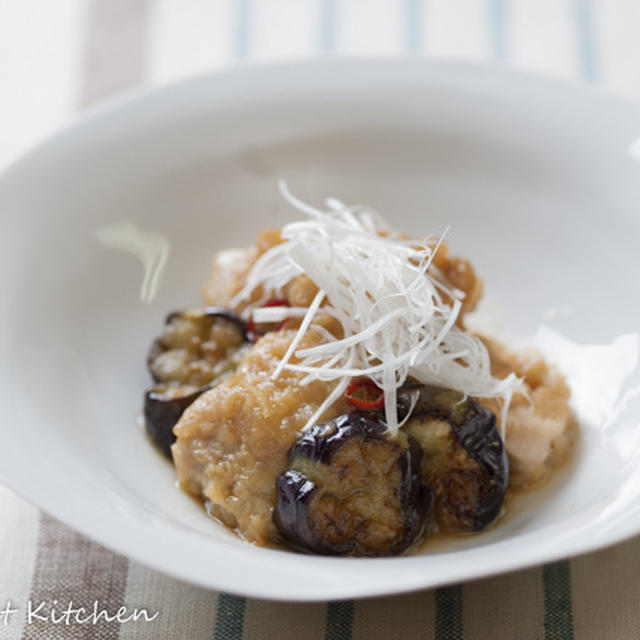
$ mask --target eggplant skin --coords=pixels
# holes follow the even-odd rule
[[[465,398],[461,393],[432,386],[403,387],[398,393],[400,416],[408,410],[413,394],[418,394],[412,414],[404,429],[418,440],[423,450],[422,473],[423,479],[432,491],[434,501],[432,523],[435,529],[445,532],[459,532],[480,531],[492,523],[500,513],[509,481],[507,454],[498,430],[495,415],[473,398]],[[448,423],[449,429],[442,427]]]
[[[276,478],[277,501],[272,518],[283,539],[300,550],[327,555],[378,556],[396,555],[403,552],[421,537],[425,529],[431,501],[430,493],[420,478],[422,452],[416,441],[403,435],[397,441],[385,436],[385,426],[376,414],[354,411],[317,425],[301,435],[291,448],[288,455],[289,468]]]
[[[303,474],[294,470],[288,470],[278,476],[276,480],[276,487],[278,499],[274,512],[274,522],[283,538],[295,547],[301,550],[327,554],[331,554],[331,548],[324,544],[312,527],[308,516],[308,512],[316,491],[316,485]]]
[[[208,383],[220,373],[220,364],[229,360],[231,355],[249,342],[246,323],[235,313],[223,307],[207,307],[205,308],[188,308],[181,311],[175,311],[167,315],[162,335],[153,341],[147,355],[147,368],[154,383],[170,382],[202,386]],[[212,340],[212,333],[218,322],[222,322],[234,328],[225,335],[226,342],[219,353],[212,353],[208,348],[212,347],[220,349],[220,333]]]
[[[173,428],[187,407],[195,401],[209,387],[195,388],[186,386],[182,387],[161,384],[155,386],[146,392],[144,398],[144,420],[147,433],[155,445],[168,457],[172,460],[171,445],[177,440],[173,432]]]
[[[333,455],[342,443],[347,439],[355,436],[362,439],[375,436],[383,437],[387,428],[376,415],[362,411],[352,411],[325,422],[317,424],[302,434],[290,449],[288,453],[288,461],[291,465],[297,457],[304,457],[315,463],[320,462],[330,464]]]
[[[144,395],[144,413],[146,430],[152,440],[168,457],[172,458],[170,448],[174,441],[173,428],[186,408],[205,391],[211,388],[236,368],[248,343],[246,324],[238,315],[223,307],[207,307],[203,309],[196,308],[173,312],[166,316],[164,334],[153,341],[147,357],[147,366],[155,385]],[[216,324],[220,321],[225,322],[227,326]]]

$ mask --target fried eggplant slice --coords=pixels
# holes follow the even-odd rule
[[[189,309],[169,314],[166,319],[163,335],[154,341],[148,355],[147,364],[155,385],[145,393],[144,412],[146,430],[154,443],[171,458],[170,446],[175,440],[173,428],[186,408],[201,394],[214,386],[237,367],[248,345],[245,322],[230,310],[219,307],[209,307],[204,309]]]
[[[397,393],[401,417],[415,401],[411,416],[403,429],[417,440],[423,450],[422,467],[422,479],[431,490],[433,502],[430,526],[433,531],[450,532],[468,532],[482,530],[494,521],[500,513],[508,483],[508,464],[505,448],[497,427],[495,415],[473,398],[465,398],[461,393],[435,386],[405,386]]]
[[[197,387],[186,385],[158,384],[145,393],[144,404],[144,416],[147,433],[164,454],[171,458],[171,446],[175,440],[173,432],[173,427],[177,422],[186,408],[209,387]]]
[[[291,448],[288,455],[288,469],[276,479],[278,499],[274,512],[274,521],[282,537],[292,545],[302,550],[328,555],[383,556],[400,554],[420,538],[425,528],[430,506],[430,493],[421,480],[421,450],[414,439],[401,433],[396,440],[385,435],[385,426],[376,414],[359,411],[354,411],[317,425],[301,435]]]
[[[169,314],[166,319],[163,335],[153,343],[148,356],[147,363],[151,375],[155,383],[175,383],[204,386],[216,378],[237,366],[234,357],[240,347],[247,342],[246,327],[242,319],[232,312],[220,307],[209,307],[202,309],[189,309]]]

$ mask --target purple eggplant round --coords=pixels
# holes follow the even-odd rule
[[[144,396],[144,412],[146,429],[155,444],[171,458],[170,446],[175,440],[173,428],[186,408],[201,394],[215,385],[236,369],[248,345],[245,322],[234,313],[221,307],[209,307],[204,309],[189,309],[169,314],[166,319],[163,334],[153,342],[147,358],[148,368],[155,384]]]
[[[508,462],[505,448],[496,423],[495,415],[474,399],[455,391],[432,386],[408,386],[399,389],[398,402],[400,416],[406,413],[415,401],[413,410],[404,430],[418,441],[423,452],[421,467],[423,480],[431,489],[433,502],[430,527],[433,531],[450,532],[468,532],[482,530],[494,521],[500,513],[508,483]]]
[[[158,384],[145,393],[144,402],[144,414],[146,431],[158,448],[166,455],[171,458],[171,446],[175,440],[173,428],[187,407],[208,388],[185,385]]]
[[[166,319],[163,334],[153,342],[147,358],[149,371],[155,383],[177,383],[204,386],[238,364],[233,360],[239,348],[248,342],[245,322],[234,313],[221,307],[209,307],[204,309],[196,308],[170,313]]]
[[[421,449],[414,439],[401,433],[394,440],[387,435],[384,423],[373,413],[354,411],[317,425],[301,435],[291,448],[288,455],[288,469],[277,477],[276,486],[278,496],[273,518],[282,537],[290,544],[301,550],[330,555],[375,556],[395,555],[404,551],[423,535],[429,512],[431,494],[421,479]]]

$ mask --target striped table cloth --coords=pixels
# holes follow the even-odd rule
[[[157,85],[209,70],[244,64],[327,55],[419,56],[500,63],[526,70],[597,84],[626,97],[640,97],[640,2],[636,0],[54,0],[0,0],[0,115],[0,166],[6,166],[17,154],[69,120],[77,110],[138,84]],[[468,638],[561,639],[639,638],[640,630],[640,538],[597,553],[491,579],[395,597],[312,604],[273,603],[204,590],[170,579],[109,551],[34,508],[5,487],[0,489],[0,638],[59,638],[298,639]],[[88,621],[81,623],[63,615],[69,603],[86,609]]]

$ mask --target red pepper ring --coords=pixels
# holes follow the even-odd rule
[[[384,393],[371,378],[365,377],[354,379],[348,386],[345,392],[345,399],[353,406],[359,409],[366,410],[381,410],[384,406]],[[354,395],[361,388],[378,392],[378,397],[374,400],[368,400]]]
[[[256,324],[252,316],[247,324],[247,328],[246,333],[248,340],[255,344],[263,334],[258,329]],[[289,307],[290,305],[287,299],[283,298],[271,298],[259,308],[282,306]],[[276,326],[274,330],[280,330],[284,324],[285,319]]]

